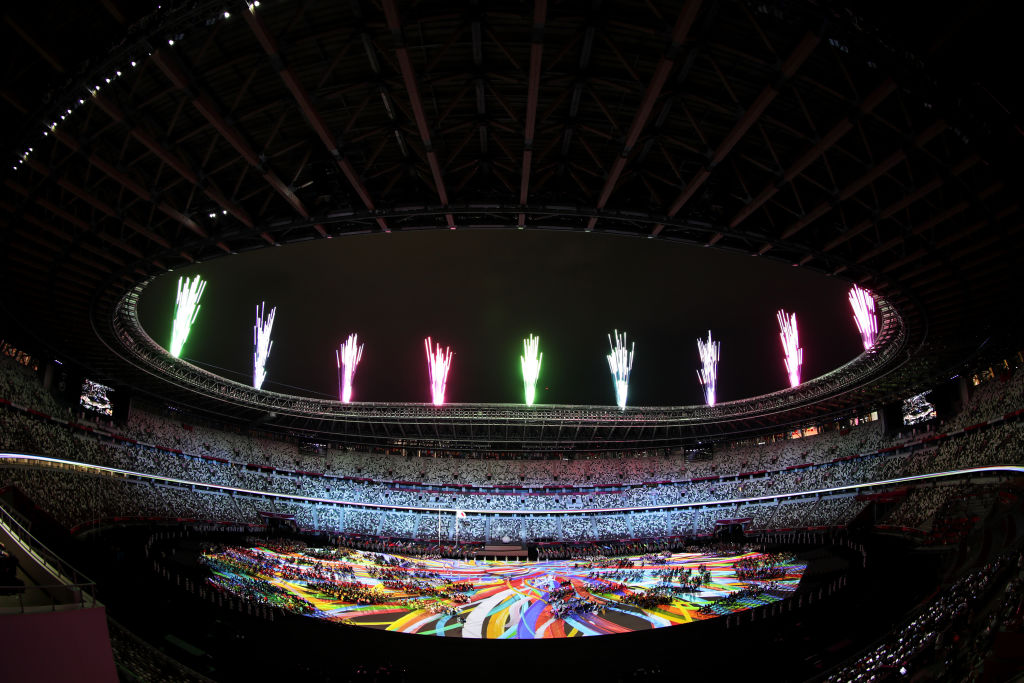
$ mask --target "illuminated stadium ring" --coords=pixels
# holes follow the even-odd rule
[[[14,231],[5,254],[6,300],[0,303],[13,320],[94,376],[238,422],[338,435],[354,443],[385,444],[400,439],[485,447],[646,448],[777,428],[878,406],[955,367],[979,347],[975,328],[964,321],[1002,320],[1016,271],[996,258],[1020,246],[1018,184],[1007,180],[995,120],[935,94],[956,91],[914,51],[876,31],[854,11],[836,12],[812,2],[788,3],[783,10],[757,3],[607,3],[586,12],[554,5],[533,18],[521,3],[490,3],[478,13],[453,14],[448,6],[311,2],[303,5],[304,25],[295,25],[288,3],[253,3],[225,13],[223,2],[170,3],[140,20],[115,48],[81,66],[18,130],[5,202]],[[611,411],[595,407],[456,406],[431,411],[419,405],[357,405],[346,411],[304,399],[246,390],[189,366],[166,363],[112,318],[123,297],[152,275],[230,254],[324,238],[429,228],[566,230],[621,235],[751,254],[857,283],[884,297],[904,317],[899,344],[881,339],[878,357],[851,363],[798,389],[719,406]],[[905,349],[914,362],[898,373],[889,348]],[[497,44],[509,60],[474,58]],[[41,101],[36,87],[13,95],[28,103]],[[231,60],[205,49],[214,34]],[[466,82],[492,93],[468,98]],[[270,140],[306,141],[268,150]],[[487,144],[468,145],[473,127]]]
[[[781,501],[808,502],[817,500],[822,496],[873,493],[910,484],[941,481],[963,477],[991,475],[1024,475],[1024,466],[1007,464],[973,467],[795,492],[708,501],[611,508],[514,510],[488,509],[465,509],[463,513],[490,517],[508,516],[525,518],[559,516],[593,516],[689,510],[699,510],[703,508],[727,508],[739,505],[773,504]],[[88,475],[163,485],[190,491],[199,490],[292,503],[333,506],[383,513],[394,512],[426,514],[430,519],[439,513],[453,515],[453,509],[421,506],[392,505],[337,499],[321,498],[200,482],[71,460],[26,453],[0,452],[0,466],[38,468],[77,472]]]
[[[221,416],[273,419],[274,424],[359,444],[387,446],[400,442],[410,446],[444,443],[447,448],[490,448],[498,451],[532,449],[635,449],[678,446],[720,436],[736,435],[762,428],[765,419],[777,427],[823,418],[829,412],[827,401],[856,395],[857,390],[899,368],[906,360],[907,337],[902,316],[887,300],[878,296],[879,332],[875,346],[839,368],[792,388],[754,397],[709,405],[654,407],[636,407],[485,404],[353,403],[294,396],[261,390],[219,376],[174,357],[148,335],[138,320],[137,304],[149,281],[134,286],[114,307],[108,336],[111,350],[136,367],[180,390],[190,404]]]

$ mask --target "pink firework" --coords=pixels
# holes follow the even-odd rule
[[[447,377],[450,371],[453,353],[449,347],[442,348],[440,344],[434,344],[429,336],[424,340],[433,405],[439,406],[444,404]]]
[[[703,388],[707,406],[715,406],[717,398],[717,367],[720,357],[720,342],[713,341],[710,329],[707,340],[697,339],[699,355],[703,367],[697,371],[698,378]]]
[[[364,345],[358,343],[357,334],[353,333],[349,335],[345,342],[341,344],[336,353],[339,381],[339,399],[345,403],[351,402],[353,385],[356,368],[361,359]]]
[[[849,291],[849,299],[853,312],[854,319],[862,340],[865,351],[869,350],[875,343],[878,332],[878,323],[875,311],[875,301],[870,292],[855,285]]]
[[[801,380],[802,350],[799,346],[797,320],[796,313],[788,314],[781,308],[777,313],[777,317],[780,328],[780,337],[784,352],[784,362],[791,388],[799,385]]]

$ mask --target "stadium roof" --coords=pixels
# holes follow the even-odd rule
[[[1018,113],[993,84],[996,48],[985,43],[1000,19],[983,15],[916,16],[913,2],[887,26],[827,2],[756,3],[739,0],[419,3],[377,2],[170,2],[146,16],[133,4],[104,0],[98,3],[33,3],[5,9],[4,148],[8,162],[0,195],[3,329],[30,334],[93,373],[158,393],[161,384],[128,366],[106,345],[113,306],[138,283],[174,267],[275,245],[374,232],[511,227],[607,232],[750,253],[859,283],[885,297],[903,315],[909,347],[933,372],[960,361],[991,335],[1018,342],[1021,234]],[[934,39],[910,46],[902,29],[914,24]],[[880,383],[876,397],[913,380]]]

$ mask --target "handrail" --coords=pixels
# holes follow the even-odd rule
[[[61,587],[66,588],[81,586],[91,586],[95,588],[96,583],[73,567],[31,534],[27,528],[8,510],[4,501],[0,498],[0,523],[16,541],[46,567],[48,571],[63,582]]]
[[[4,604],[11,601],[0,601],[0,614],[7,614],[16,613],[20,614],[67,609],[83,609],[96,607],[98,603],[95,596],[95,583],[89,582],[78,584],[36,585],[26,586],[0,586],[0,598],[5,596],[16,597],[18,605]],[[77,600],[58,600],[55,595],[68,592],[73,596],[77,596]],[[44,594],[47,600],[41,602],[25,598],[34,594]]]

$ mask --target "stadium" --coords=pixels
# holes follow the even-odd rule
[[[405,2],[399,0],[100,3],[45,2],[5,9],[5,51],[0,328],[0,678],[4,680],[234,681],[279,677],[356,682],[584,677],[614,681],[757,676],[781,680],[1013,680],[1023,668],[1024,582],[1024,328],[1021,315],[1020,92],[999,71],[1014,56],[1012,22],[998,2],[980,6],[724,0]]]

